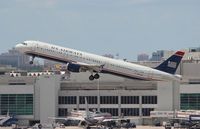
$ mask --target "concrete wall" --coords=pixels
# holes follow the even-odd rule
[[[198,63],[183,63],[182,66],[182,73],[184,78],[189,78],[187,79],[196,78],[200,79],[200,69],[199,71],[200,67],[200,64]]]
[[[38,82],[39,78],[38,76],[35,80],[34,87],[34,120],[40,120],[40,84],[41,86],[40,82],[39,80]]]
[[[33,94],[34,93],[34,89],[33,85],[0,85],[0,94]]]
[[[49,121],[48,117],[55,117],[57,116],[58,98],[58,93],[60,82],[59,84],[60,78],[60,76],[54,75],[52,76],[43,76],[39,77],[37,81],[37,85],[39,86],[40,92],[39,96],[40,98],[39,107],[40,123],[48,123]]]
[[[176,81],[174,81],[172,82],[173,94],[172,92],[173,96],[173,111],[180,110],[180,82]]]
[[[200,93],[200,87],[199,89],[200,85],[200,84],[181,84],[180,88],[181,86],[180,91],[180,93]]]
[[[158,82],[158,88],[157,92],[158,96],[158,109],[156,110],[161,111],[170,111],[179,110],[180,108],[180,95],[179,90],[180,84],[177,82]]]

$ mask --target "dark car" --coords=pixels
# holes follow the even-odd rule
[[[126,123],[122,125],[122,127],[127,129],[132,128],[136,128],[136,124],[134,123]]]
[[[192,129],[200,129],[200,123],[197,123],[193,125],[189,128]]]
[[[180,122],[181,129],[182,128],[189,128],[191,124],[190,123],[189,121],[184,121]]]
[[[172,125],[171,127],[171,123],[167,122],[164,127],[166,128],[164,129],[171,129]]]
[[[154,121],[154,126],[161,126],[161,125],[160,121]]]

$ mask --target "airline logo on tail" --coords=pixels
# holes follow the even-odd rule
[[[176,62],[168,61],[168,67],[175,68],[177,67],[177,63]]]

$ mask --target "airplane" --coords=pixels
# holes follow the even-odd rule
[[[100,125],[103,121],[107,120],[107,121],[112,118],[112,115],[110,113],[106,113],[95,111],[89,111],[87,100],[86,96],[85,99],[85,103],[86,107],[84,108],[87,110],[72,110],[72,111],[68,113],[68,116],[63,118],[61,117],[49,117],[49,119],[60,120],[76,120],[80,121],[79,124],[79,125],[83,125],[88,127],[96,125]]]
[[[100,125],[102,122],[107,121],[111,119],[112,119],[112,115],[109,113],[105,113],[96,111],[92,112],[93,111],[88,111],[86,107],[86,111],[82,110],[84,111],[80,110],[76,111],[76,110],[69,113],[69,116],[64,120],[80,120],[81,122],[85,122],[88,126],[91,125]],[[55,118],[58,119],[60,118]]]
[[[106,113],[102,112],[94,111],[95,112],[87,111],[87,108],[85,112],[85,110],[80,110],[76,111],[76,110],[69,113],[70,114],[66,117],[48,117],[48,119],[59,120],[57,121],[62,120],[63,124],[67,126],[71,126],[70,125],[69,123],[73,121],[78,121],[77,125],[80,126],[86,127],[88,129],[93,126],[98,126],[96,127],[103,126],[117,126],[115,125],[116,123],[114,122],[125,121],[127,122],[129,119],[130,122],[130,118],[114,118],[110,113],[104,112]],[[126,126],[126,128],[131,128],[129,127],[132,126],[127,123],[123,126]],[[110,123],[111,125],[107,124]]]
[[[113,118],[111,114],[106,112],[104,113],[105,112],[93,111],[89,111],[87,100],[86,96],[85,98],[85,103],[86,107],[85,109],[87,110],[74,110],[70,112],[69,113],[67,117],[48,117],[48,119],[59,120],[63,120],[67,121],[69,120],[76,121],[76,120],[80,121],[78,125],[80,126],[84,126],[88,129],[92,126],[101,126],[106,122],[110,122],[122,120],[128,120],[124,118]]]
[[[19,119],[16,119],[14,115],[10,115],[9,112],[10,111],[8,111],[6,116],[0,116],[0,127],[5,126],[11,126],[12,124],[16,124],[18,120]]]
[[[149,81],[170,81],[175,80],[180,81],[181,79],[181,75],[179,75],[175,74],[176,71],[183,56],[184,56],[185,52],[181,51],[178,51],[166,60],[156,67],[155,68],[151,68],[149,67],[136,64],[121,60],[115,59],[110,58],[85,52],[80,51],[73,49],[62,47],[55,45],[39,41],[38,41],[28,40],[30,41],[25,41],[16,45],[15,49],[32,57],[30,63],[31,64],[33,64],[34,57],[38,57],[42,58],[56,61],[67,64],[67,70],[71,72],[77,72],[75,73],[88,71],[92,74],[89,76],[89,80],[99,79],[100,76],[99,73],[106,73],[115,75],[132,79],[142,80]]]

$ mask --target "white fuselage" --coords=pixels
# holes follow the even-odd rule
[[[171,74],[154,69],[149,67],[143,66],[120,60],[114,59],[109,58],[89,53],[76,50],[46,43],[38,41],[25,41],[24,43],[18,44],[16,45],[16,49],[24,53],[29,55],[36,56],[44,58],[61,62],[66,63],[72,63],[70,62],[78,63],[78,62],[86,64],[90,64],[103,65],[103,66],[100,72],[105,73],[109,73],[117,75],[135,79],[144,80],[154,80],[158,81],[171,80],[177,80],[177,77]]]

